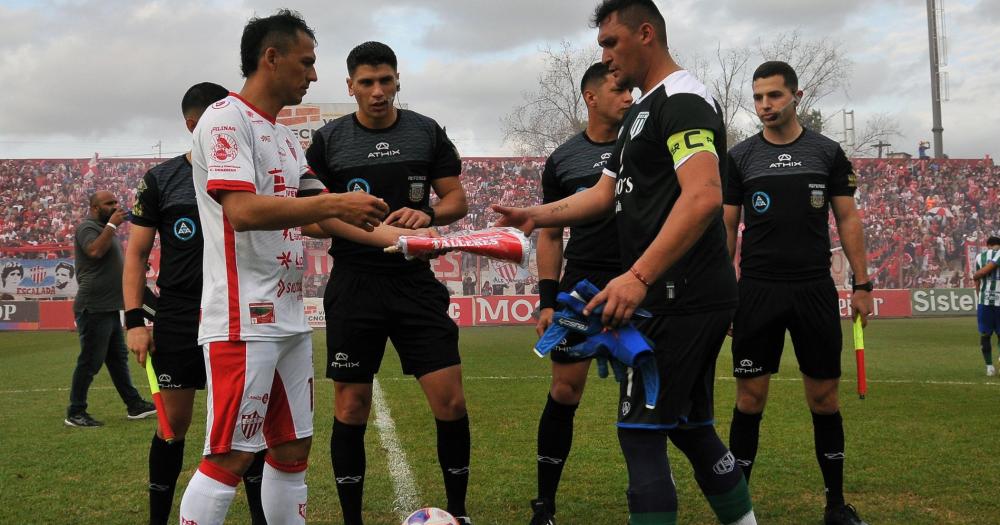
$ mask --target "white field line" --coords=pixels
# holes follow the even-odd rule
[[[372,383],[373,405],[375,412],[375,422],[382,447],[386,450],[388,467],[393,483],[395,498],[393,506],[400,520],[404,519],[409,513],[419,508],[419,495],[414,480],[413,474],[407,460],[406,455],[397,437],[393,419],[377,378]]]

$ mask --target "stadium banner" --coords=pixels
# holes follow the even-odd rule
[[[58,300],[54,301],[41,301],[37,302],[39,310],[39,330],[75,330],[75,315],[73,309],[73,301],[67,300]]]
[[[873,317],[880,318],[902,318],[911,317],[912,313],[910,290],[906,289],[877,289],[872,291],[873,297]],[[850,303],[852,292],[844,290],[838,290],[838,307],[841,318],[848,319],[853,318],[853,312]]]
[[[69,258],[43,259],[6,259],[0,259],[0,298],[10,300],[33,299],[48,299],[71,298],[75,297],[78,286],[75,280],[76,269],[73,259]]]
[[[507,296],[474,296],[474,326],[507,325],[530,325],[536,323],[534,313],[538,306],[539,301],[537,295],[511,295]]]
[[[933,289],[911,289],[912,313],[914,317],[965,316],[975,315],[977,308],[977,299],[975,289],[967,288],[935,288]]]
[[[474,298],[470,296],[451,297],[448,313],[450,318],[460,327],[468,327],[474,325]]]
[[[325,315],[325,311],[323,307],[323,298],[310,298],[308,297],[303,299],[304,303],[306,319],[310,327],[315,328],[313,329],[319,328],[326,329]]]
[[[0,330],[39,330],[39,303],[35,301],[0,301]]]

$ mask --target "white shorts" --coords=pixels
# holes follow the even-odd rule
[[[203,346],[206,367],[207,417],[205,455],[226,453],[232,450],[255,452],[287,442],[311,436],[313,432],[313,393],[314,375],[311,332],[292,336],[280,341],[227,341],[213,342]]]

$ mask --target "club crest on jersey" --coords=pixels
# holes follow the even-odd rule
[[[244,437],[249,440],[261,430],[264,420],[264,419],[256,410],[251,414],[245,414],[241,415],[241,431]]]
[[[755,212],[762,214],[769,210],[771,202],[771,198],[766,192],[758,191],[751,196],[751,205]]]
[[[819,209],[823,207],[826,201],[826,197],[824,191],[819,189],[815,189],[811,191],[810,199],[810,203],[813,208]]]
[[[420,182],[411,182],[409,190],[409,197],[410,201],[415,202],[420,202],[424,198],[425,192],[425,187],[424,183]]]
[[[779,168],[800,167],[804,164],[800,161],[793,161],[791,155],[786,153],[778,155],[778,162],[770,164],[769,168]]]
[[[218,132],[213,134],[213,146],[212,155],[215,160],[223,163],[231,161],[235,159],[238,153],[238,147],[236,139],[231,133]]]
[[[174,222],[173,229],[174,234],[180,241],[189,241],[195,236],[196,230],[196,225],[192,219],[185,217],[183,217]]]
[[[637,116],[630,129],[630,139],[634,139],[642,130],[647,119],[649,115],[649,111],[641,111]]]
[[[401,153],[399,149],[392,149],[388,142],[383,141],[376,144],[375,147],[375,151],[368,153],[368,159],[377,158],[390,157],[398,155]]]
[[[362,178],[355,178],[348,181],[347,186],[347,191],[352,192],[356,192],[358,191],[367,193],[371,193],[370,186],[369,182]]]

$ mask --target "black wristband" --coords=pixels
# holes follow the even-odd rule
[[[538,282],[539,288],[539,309],[550,308],[556,309],[558,305],[557,301],[559,282],[552,279],[543,279]]]
[[[420,211],[426,214],[430,217],[430,222],[427,226],[433,226],[436,215],[435,209],[430,205],[421,207]]]
[[[139,308],[135,308],[126,311],[124,316],[126,329],[130,329],[140,327],[145,327],[145,313],[143,309]]]

